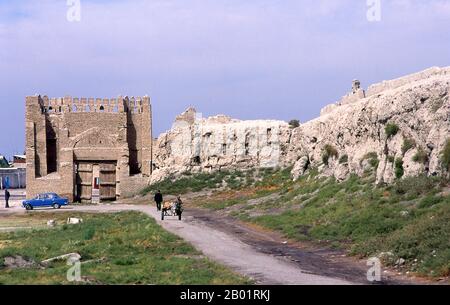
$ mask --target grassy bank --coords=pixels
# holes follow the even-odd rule
[[[376,186],[373,172],[362,177],[352,176],[348,180],[339,183],[332,178],[319,178],[316,170],[295,182],[290,179],[289,169],[252,171],[232,175],[238,178],[229,186],[224,182],[230,173],[221,173],[204,176],[192,176],[183,178],[181,188],[177,188],[177,192],[193,191],[190,181],[195,180],[196,190],[213,189],[218,185],[212,195],[200,195],[191,201],[199,207],[217,210],[239,219],[281,232],[288,238],[301,241],[308,240],[348,250],[350,254],[365,257],[387,253],[383,258],[385,265],[398,265],[399,269],[433,277],[448,276],[450,272],[450,210],[449,181],[442,178],[421,176],[399,180],[390,186]],[[171,181],[165,181],[157,187],[166,187],[166,193],[171,193]]]
[[[37,265],[27,268],[6,268],[3,262],[5,257],[20,256],[29,261],[39,262],[46,259],[73,252],[79,253],[82,257],[81,274],[86,283],[99,284],[245,284],[250,282],[227,269],[212,262],[200,255],[193,247],[174,235],[165,231],[152,219],[142,214],[132,212],[105,215],[93,214],[66,215],[62,214],[34,214],[34,222],[41,218],[44,223],[49,219],[55,219],[62,224],[68,216],[80,216],[84,221],[81,225],[58,225],[52,229],[42,228],[31,231],[27,230],[0,234],[0,269],[0,284],[68,284],[66,277],[68,267],[65,261],[53,263],[43,269]]]

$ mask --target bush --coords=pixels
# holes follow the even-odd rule
[[[390,155],[389,157],[388,155],[388,162],[393,163],[395,162],[395,157]]]
[[[437,204],[438,204],[444,200],[444,197],[440,196],[429,195],[421,200],[418,206],[418,208],[426,208],[431,207]]]
[[[361,164],[364,160],[368,160],[369,164],[375,169],[378,167],[379,163],[378,154],[375,152],[368,152],[361,160]]]
[[[395,161],[395,175],[397,179],[400,179],[404,174],[404,170],[403,165],[404,163],[402,159],[401,158],[397,158]]]
[[[438,184],[439,186],[439,178],[428,177],[423,174],[416,177],[408,177],[404,179],[397,181],[394,187],[397,194],[411,194],[417,196],[428,193],[435,189]]]
[[[448,171],[450,171],[450,138],[446,143],[442,152],[442,156],[441,160],[443,168]]]
[[[289,126],[292,128],[296,128],[300,126],[300,124],[299,120],[295,119],[289,121]]]
[[[373,158],[369,160],[369,164],[374,168],[376,168],[374,169],[378,168],[379,162],[378,158]]]
[[[346,155],[341,156],[340,160],[339,158],[339,163],[342,164],[348,163],[348,155],[344,154]]]
[[[400,129],[395,123],[388,123],[385,128],[385,132],[388,138],[392,137],[396,135]]]
[[[416,153],[413,157],[412,159],[414,162],[424,164],[428,162],[428,155],[425,150],[424,150],[421,148],[419,148]]]
[[[0,168],[8,168],[10,167],[7,160],[1,157],[1,154],[0,157]]]
[[[324,152],[322,156],[322,160],[325,165],[328,165],[328,162],[331,157],[337,158],[338,156],[339,155],[337,150],[332,145],[328,144],[324,146]]]
[[[403,155],[405,155],[407,151],[408,151],[417,145],[414,139],[406,138],[405,138],[403,142],[403,144],[401,150]]]

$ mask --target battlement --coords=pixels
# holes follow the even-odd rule
[[[62,98],[50,98],[47,96],[36,95],[36,96],[27,97],[27,103],[28,105],[37,103],[40,107],[42,113],[56,114],[61,113],[128,113],[137,114],[150,112],[150,99],[148,96],[140,97],[124,97],[120,96],[117,98],[73,98],[69,96]]]

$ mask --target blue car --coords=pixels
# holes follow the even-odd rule
[[[34,208],[43,207],[53,207],[54,209],[58,209],[62,206],[64,206],[68,205],[68,200],[67,198],[63,198],[59,196],[55,193],[44,193],[38,195],[33,199],[23,201],[23,207],[27,210],[33,210]]]

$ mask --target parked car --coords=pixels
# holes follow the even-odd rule
[[[28,200],[23,201],[23,207],[29,210],[40,207],[53,207],[54,209],[58,209],[62,206],[64,206],[68,205],[68,200],[67,198],[63,198],[61,197],[55,193],[44,193],[36,196],[35,198]]]

